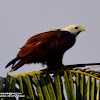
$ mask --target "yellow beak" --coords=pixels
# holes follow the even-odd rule
[[[85,28],[84,27],[80,27],[80,31],[85,31]]]

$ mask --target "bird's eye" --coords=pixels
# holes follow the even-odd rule
[[[78,27],[75,27],[75,29],[78,29]]]

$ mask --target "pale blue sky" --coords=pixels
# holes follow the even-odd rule
[[[26,43],[27,39],[36,34],[43,32],[48,31],[52,29],[63,28],[69,25],[73,24],[77,24],[83,26],[86,30],[86,32],[82,32],[77,38],[76,44],[69,50],[65,53],[64,57],[63,62],[66,66],[68,64],[87,63],[100,62],[100,12],[100,1],[98,0],[48,0],[0,0],[0,47],[1,45],[0,52],[0,76],[6,76],[6,74],[10,69],[10,67],[6,69],[5,68],[6,64],[11,60],[16,57],[17,54],[20,48],[21,47]],[[11,75],[35,71],[41,69],[41,65],[36,65],[32,64],[30,65],[25,65],[16,71],[12,72]]]

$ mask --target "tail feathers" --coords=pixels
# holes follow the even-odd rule
[[[15,66],[11,67],[13,68],[8,72],[11,72],[16,70],[28,62],[30,60],[27,58],[25,59],[20,60]]]
[[[20,57],[17,57],[15,58],[7,64],[5,68],[9,67],[11,64],[13,69],[13,67],[17,61],[21,59]]]

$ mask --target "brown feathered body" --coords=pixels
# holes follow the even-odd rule
[[[49,69],[50,68],[55,68],[63,65],[62,63],[62,59],[64,52],[70,48],[74,45],[76,39],[75,35],[74,35],[67,31],[61,31],[59,28],[58,30],[54,30],[42,33],[34,36],[30,38],[27,42],[20,50],[16,58],[14,59],[10,62],[8,64],[6,67],[10,66],[11,64],[13,65],[11,70],[10,71],[10,72],[15,70],[21,67],[22,65],[32,63],[42,63],[47,65]],[[17,65],[16,62],[16,61],[18,61]]]

